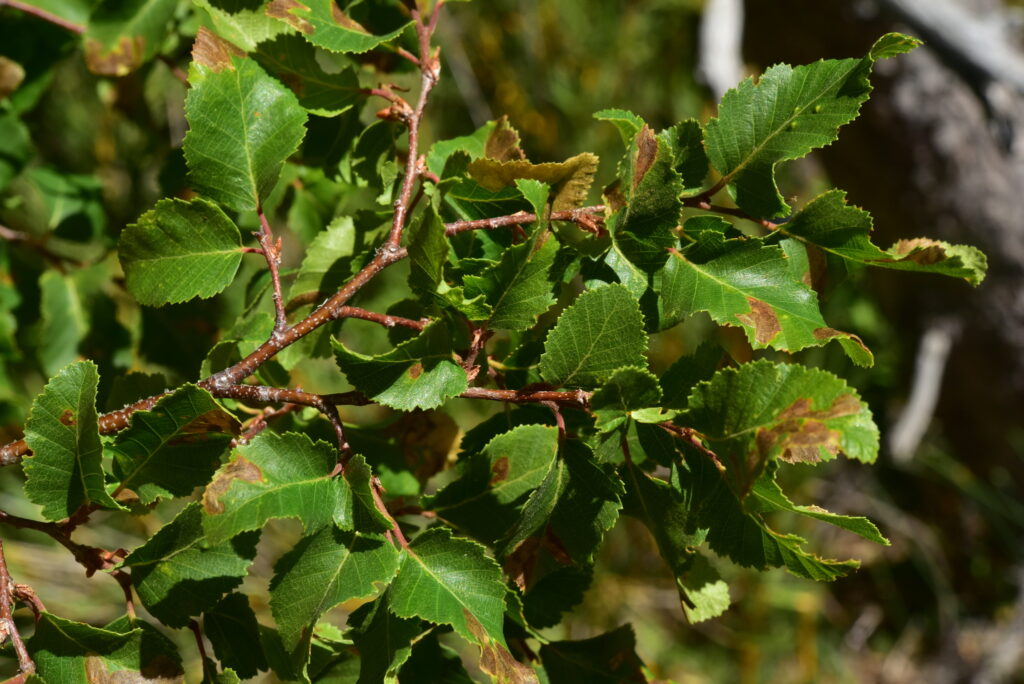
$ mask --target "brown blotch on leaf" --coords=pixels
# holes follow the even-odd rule
[[[86,680],[91,684],[182,684],[184,680],[184,673],[180,665],[162,653],[151,659],[141,670],[120,670],[111,672],[104,661],[100,656],[90,655],[85,658],[85,670]]]
[[[178,435],[167,443],[171,445],[176,445],[208,441],[212,436],[219,437],[225,437],[229,435],[237,436],[240,432],[240,426],[237,420],[225,412],[219,409],[213,409],[201,415],[181,426],[178,431]]]
[[[70,426],[76,425],[77,423],[74,412],[70,408],[66,408],[60,415],[59,420],[63,425]]]
[[[761,345],[765,345],[772,341],[781,331],[781,326],[778,318],[773,308],[765,302],[752,297],[747,297],[748,302],[751,309],[749,313],[736,315],[737,320],[754,329],[755,341]]]
[[[657,140],[652,130],[645,124],[637,136],[636,141],[637,148],[632,179],[632,190],[634,192],[655,161],[658,151],[658,145]]]
[[[266,10],[266,15],[271,17],[280,19],[286,22],[299,31],[305,34],[310,34],[314,32],[314,27],[310,22],[303,18],[292,14],[292,10],[309,11],[309,7],[296,0],[273,0],[268,6]]]
[[[420,362],[414,364],[409,368],[407,372],[410,378],[415,380],[421,375],[424,369],[422,363],[418,363]]]
[[[778,457],[787,462],[814,463],[820,461],[822,448],[834,456],[840,452],[840,432],[826,426],[825,420],[858,414],[863,409],[858,399],[849,393],[836,398],[828,408],[814,411],[810,398],[799,398],[776,416],[777,424],[772,429],[762,428],[757,431],[756,440],[758,451],[762,458],[767,458],[777,450],[782,450]]]
[[[239,455],[220,471],[207,487],[203,495],[203,508],[209,514],[214,515],[224,513],[224,506],[219,499],[230,489],[233,482],[237,481],[250,482],[260,482],[263,478],[260,468],[243,457]]]
[[[496,123],[495,127],[489,135],[485,144],[484,157],[498,161],[525,160],[526,156],[520,146],[520,137],[517,131],[508,123],[508,117],[503,115]]]
[[[225,69],[235,70],[231,58],[235,56],[244,57],[246,53],[231,43],[216,36],[204,27],[199,28],[192,50],[192,61],[217,73]]]
[[[347,15],[339,8],[337,2],[330,2],[331,7],[332,17],[336,24],[345,29],[371,35],[370,31]]]
[[[947,256],[944,246],[939,242],[927,238],[901,239],[891,249],[897,256],[921,265],[931,265],[945,260]]]
[[[398,443],[406,464],[420,482],[425,482],[443,468],[453,450],[459,435],[458,425],[446,413],[435,411],[415,411],[404,415],[388,429],[388,437],[393,436]]]
[[[495,681],[507,684],[535,684],[538,680],[533,670],[515,659],[506,647],[496,642],[489,636],[475,616],[466,609],[463,613],[467,627],[480,647],[481,651],[479,666],[486,673],[491,675]]]
[[[493,485],[504,480],[508,477],[509,467],[509,461],[507,457],[502,457],[495,461],[491,468],[492,476],[489,484]]]
[[[812,333],[816,340],[829,340],[836,337],[846,338],[854,342],[870,355],[870,350],[858,336],[853,334],[827,327],[815,329]]]
[[[108,50],[101,42],[91,38],[85,39],[85,58],[88,68],[94,73],[102,75],[121,77],[126,75],[141,66],[144,60],[146,40],[141,36],[121,36],[116,45]]]

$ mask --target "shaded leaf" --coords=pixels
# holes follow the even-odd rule
[[[238,229],[219,207],[203,199],[187,201],[176,199],[161,199],[155,207],[141,216],[137,223],[129,225],[120,235],[118,254],[130,292],[141,304],[155,306],[186,301],[195,297],[208,298],[220,292],[232,281],[241,261],[241,237]]]
[[[79,357],[78,350],[79,345],[88,332],[88,324],[78,288],[73,277],[62,274],[55,270],[47,270],[42,273],[39,280],[41,325],[37,355],[44,372],[52,376]]]
[[[30,655],[37,667],[37,675],[50,684],[95,684],[99,682],[131,682],[161,684],[184,684],[184,674],[180,659],[173,644],[147,623],[137,619],[134,629],[126,617],[101,628],[43,613],[32,637],[26,644]]]
[[[322,614],[341,603],[353,599],[369,599],[389,582],[398,570],[399,554],[393,545],[385,539],[342,530],[333,525],[328,525],[318,531],[306,536],[277,561],[270,587],[270,604],[284,647],[292,652],[299,643],[309,639],[315,624]]]
[[[537,321],[537,317],[549,309],[554,302],[549,274],[558,250],[558,243],[551,234],[545,231],[537,234],[535,238],[506,250],[502,256],[501,261],[478,275],[465,276],[465,297],[470,300],[482,295],[490,308],[488,318],[482,320],[484,327],[514,330],[523,330],[533,327]]]
[[[667,249],[676,245],[677,241],[674,231],[682,210],[682,204],[679,198],[683,190],[682,178],[675,169],[672,147],[663,136],[656,136],[646,124],[637,134],[629,148],[626,176],[623,180],[627,200],[627,204],[609,218],[609,229],[620,251],[632,262],[645,271],[652,272],[660,268],[668,257]]]
[[[96,392],[99,379],[95,363],[82,361],[67,366],[49,381],[43,391],[33,402],[25,427],[25,440],[33,454],[24,461],[26,477],[25,494],[30,501],[42,506],[42,515],[49,520],[58,520],[68,517],[81,506],[93,504],[116,509],[121,507],[106,493],[96,406]]]
[[[327,117],[337,116],[361,102],[360,85],[354,69],[346,66],[336,73],[326,73],[316,58],[316,49],[310,43],[295,35],[285,35],[260,44],[253,56],[259,64],[289,87],[296,96],[300,105],[311,113]]]
[[[449,247],[443,222],[434,209],[430,207],[422,215],[421,219],[413,223],[408,232],[408,248],[410,267],[408,282],[411,290],[422,297],[428,297],[434,294],[442,281],[444,265],[447,261]]]
[[[456,396],[467,388],[467,376],[463,368],[452,360],[452,339],[444,322],[436,322],[429,325],[416,337],[400,344],[392,350],[377,356],[369,356],[348,350],[340,341],[332,340],[338,365],[356,388],[379,403],[401,410],[436,408],[448,398]]]
[[[555,465],[559,446],[557,428],[545,425],[521,425],[493,438],[480,453],[472,456],[466,461],[459,478],[424,501],[424,505],[442,519],[454,524],[482,541],[493,542],[506,533],[520,519],[520,511],[530,493],[544,482]]]
[[[151,410],[135,412],[127,429],[119,433],[114,442],[115,462],[121,474],[119,490],[131,490],[137,493],[142,504],[148,504],[161,497],[187,496],[196,487],[207,483],[220,464],[221,457],[229,447],[230,440],[240,432],[240,423],[225,411],[207,391],[192,385],[187,385],[160,399]]]
[[[618,370],[591,396],[590,407],[596,418],[595,426],[604,433],[613,430],[624,422],[632,411],[659,406],[662,394],[657,377],[644,368],[626,367]]]
[[[563,312],[554,328],[550,331],[545,342],[545,350],[540,362],[541,374],[544,380],[554,385],[589,388],[596,386],[607,380],[615,371],[624,366],[645,367],[647,339],[638,303],[623,285],[613,284],[585,292],[568,308]]]
[[[360,670],[357,684],[396,683],[399,669],[411,655],[412,640],[427,630],[420,619],[398,617],[390,611],[390,591],[374,601],[353,611],[348,621],[349,630],[345,633],[354,642],[360,653]]]
[[[244,534],[218,543],[209,543],[204,535],[201,506],[194,501],[145,543],[126,557],[121,567],[131,568],[132,583],[141,601],[153,615],[169,626],[182,627],[216,602],[226,593],[241,583],[255,555],[259,535],[255,533]]]
[[[258,671],[269,669],[267,661],[259,645],[259,627],[255,615],[245,595],[238,593],[230,593],[210,609],[203,612],[203,633],[211,643],[218,660],[225,668],[231,668],[239,677],[246,678],[254,677]]]
[[[295,152],[305,133],[306,114],[293,93],[263,71],[255,61],[239,56],[237,49],[215,37],[204,29],[200,29],[193,50],[193,60],[189,72],[190,87],[185,103],[185,113],[190,127],[183,144],[191,182],[200,192],[236,210],[250,210],[259,207],[276,185],[284,161]]]
[[[348,216],[340,216],[335,219],[312,240],[307,249],[297,276],[290,288],[289,297],[311,292],[323,293],[325,297],[340,287],[351,274],[350,262],[356,251],[356,231],[352,218]]]
[[[584,681],[590,684],[624,684],[628,682],[643,684],[648,681],[643,672],[643,664],[635,652],[636,640],[631,625],[624,625],[614,630],[590,639],[575,641],[552,641],[541,645],[540,656],[546,673],[551,684],[577,684]]]

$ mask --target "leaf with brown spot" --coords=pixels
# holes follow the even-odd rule
[[[552,211],[568,210],[581,206],[586,199],[598,167],[598,158],[590,153],[581,153],[562,162],[534,164],[521,158],[503,161],[485,158],[477,159],[470,163],[468,169],[471,176],[482,187],[493,192],[512,185],[518,179],[533,179],[551,185]]]
[[[483,157],[501,162],[526,159],[525,153],[520,147],[520,135],[509,123],[507,115],[502,115],[494,124],[485,142]]]
[[[98,74],[120,77],[131,73],[156,56],[166,36],[167,27],[178,5],[177,0],[103,0],[92,10],[84,35],[85,60],[89,69]]]
[[[314,442],[303,434],[263,432],[247,445],[239,447],[233,459],[219,470],[203,495],[203,527],[209,543],[215,544],[249,530],[261,529],[269,519],[289,517],[299,519],[307,533],[329,524],[352,523],[352,493],[345,479],[332,476],[338,457],[337,447],[322,441]]]
[[[733,249],[705,263],[696,263],[687,259],[685,253],[674,251],[661,276],[659,310],[662,320],[677,321],[696,311],[707,311],[716,323],[741,327],[754,349],[769,347],[790,353],[836,340],[855,363],[869,367],[874,362],[871,353],[855,335],[829,328],[821,314],[816,293],[800,281],[790,266],[790,258],[782,248],[752,243]]]
[[[688,409],[678,420],[702,434],[707,445],[726,467],[726,478],[738,498],[743,499],[768,464],[777,459],[809,463],[831,459],[839,454],[870,463],[877,455],[879,435],[868,408],[845,382],[827,372],[796,365],[782,365],[758,361],[719,371],[710,380],[696,385],[688,401]]]
[[[845,192],[832,189],[816,198],[779,228],[779,233],[813,246],[825,254],[829,263],[829,272],[832,277],[841,276],[846,270],[863,265],[944,275],[964,279],[972,285],[977,285],[984,279],[987,266],[986,256],[973,247],[924,238],[900,240],[887,250],[883,250],[871,242],[872,218],[866,211],[846,203]]]
[[[747,298],[750,308],[750,313],[736,315],[736,319],[753,329],[755,342],[761,346],[767,346],[781,331],[781,326],[778,317],[772,307],[766,303],[752,297]]]
[[[245,53],[229,42],[215,35],[204,27],[200,27],[193,44],[192,53],[192,58],[194,62],[209,69],[215,73],[226,69],[234,70],[231,57],[244,57]]]
[[[231,439],[240,433],[240,424],[205,390],[193,385],[186,385],[160,399],[151,410],[133,413],[129,428],[118,434],[112,447],[117,476],[121,479],[117,490],[128,489],[136,491],[142,503],[148,504],[160,499],[188,495],[197,487],[209,482],[229,447]]]
[[[458,478],[424,501],[424,507],[435,512],[439,517],[454,524],[479,540],[490,543],[502,537],[520,518],[520,511],[533,491],[538,488],[555,465],[558,449],[558,430],[553,426],[529,424],[519,426],[492,439],[481,452],[464,461]]]
[[[273,0],[267,8],[267,15],[285,22],[300,31],[310,43],[331,51],[345,53],[361,53],[397,38],[409,25],[409,21],[398,25],[393,22],[381,25],[375,22],[371,11],[355,16],[340,9],[334,0],[307,0],[303,3],[296,0]],[[354,12],[363,12],[366,7],[353,7]]]
[[[653,165],[658,154],[659,148],[658,141],[650,127],[645,124],[637,134],[634,146],[634,156],[632,170],[631,193],[635,193],[637,188]]]

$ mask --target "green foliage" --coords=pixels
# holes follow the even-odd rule
[[[864,58],[776,66],[727,94],[710,122],[687,119],[660,131],[629,110],[606,109],[594,116],[615,126],[626,150],[614,177],[600,177],[600,159],[587,151],[556,162],[531,162],[507,118],[488,122],[473,133],[428,144],[429,96],[442,68],[428,46],[437,2],[267,2],[141,0],[128,3],[46,3],[56,17],[84,23],[82,55],[93,73],[141,80],[147,93],[174,91],[176,100],[147,103],[132,135],[161,172],[113,200],[94,180],[33,161],[39,133],[23,121],[55,68],[30,64],[0,110],[0,215],[19,239],[0,245],[0,400],[7,423],[24,422],[25,441],[3,448],[0,463],[24,465],[24,496],[43,520],[2,516],[0,522],[50,534],[91,574],[112,575],[162,627],[131,614],[102,628],[43,613],[27,646],[42,682],[183,681],[184,669],[202,670],[202,682],[234,682],[269,671],[279,682],[469,682],[459,655],[477,654],[475,673],[499,682],[647,681],[631,625],[583,641],[555,640],[544,630],[563,622],[605,572],[600,550],[616,524],[648,534],[690,622],[714,619],[730,608],[734,565],[828,582],[854,571],[858,561],[820,557],[797,532],[804,518],[886,545],[873,522],[790,500],[789,473],[843,455],[865,464],[876,460],[880,431],[854,387],[800,353],[836,340],[854,364],[870,366],[874,357],[857,336],[828,325],[813,267],[821,260],[837,278],[863,265],[936,274],[980,283],[985,257],[970,247],[918,238],[882,250],[870,241],[871,217],[833,189],[790,212],[775,181],[775,166],[830,143],[868,97],[873,62],[910,50],[918,41],[895,33],[882,37]],[[185,663],[164,633],[191,627],[204,632],[213,652]],[[101,508],[114,524],[147,529],[146,539],[125,552],[90,518]],[[187,93],[155,59],[173,62],[192,44]],[[180,150],[167,147],[155,121],[189,126]],[[128,81],[88,81],[94,91],[128,97]],[[598,180],[604,204],[590,206]]]

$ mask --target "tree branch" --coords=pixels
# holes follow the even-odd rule
[[[266,260],[271,277],[275,310],[275,318],[274,337],[287,328],[287,321],[281,287],[279,271],[281,256],[282,243],[279,237],[275,241],[270,225],[261,206],[257,210],[261,226],[260,230],[254,234],[260,243],[262,253]]]
[[[10,575],[7,567],[3,549],[3,544],[0,540],[0,645],[9,636],[18,659],[21,674],[26,676],[33,674],[36,670],[35,664],[32,660],[22,639],[13,618],[13,609],[17,588]]]
[[[6,5],[61,27],[76,34],[80,34],[84,33],[85,27],[81,25],[71,22],[45,10],[36,7],[31,4],[14,0],[0,0],[0,6]]]

